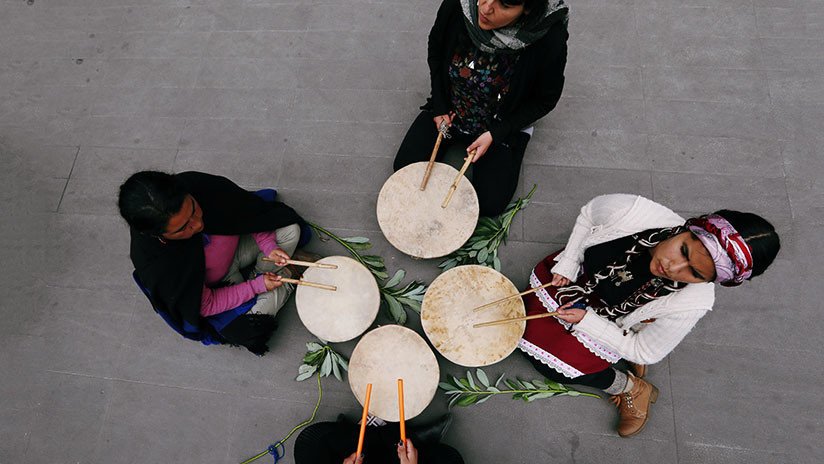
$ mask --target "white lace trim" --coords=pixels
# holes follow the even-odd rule
[[[586,347],[591,353],[608,362],[613,363],[618,362],[622,357],[615,349],[601,342],[595,340],[586,334],[578,331],[573,331],[572,333],[580,343]],[[559,305],[549,294],[544,287],[535,292],[539,300],[548,312],[556,311]],[[533,268],[530,278],[530,286],[533,288],[539,287],[543,284],[536,275]],[[568,330],[573,327],[571,324],[556,317],[554,318]]]
[[[527,354],[568,378],[575,378],[583,375],[583,373],[546,351],[524,339],[521,339],[518,344],[518,348],[525,352]]]

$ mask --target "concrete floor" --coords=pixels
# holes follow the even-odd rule
[[[125,177],[138,169],[199,170],[227,175],[247,188],[273,186],[306,217],[343,234],[369,236],[390,267],[429,282],[437,275],[436,262],[414,261],[391,248],[380,234],[373,207],[401,138],[429,91],[425,41],[438,0],[59,0],[0,0],[0,245],[3,336],[0,345],[0,463],[233,463],[254,455],[309,415],[317,394],[313,382],[293,382],[309,335],[290,304],[282,312],[272,354],[259,359],[239,349],[206,347],[177,338],[152,311],[131,281],[127,230],[115,210],[115,190]],[[768,274],[738,289],[719,289],[715,308],[665,361],[651,368],[651,379],[663,392],[642,435],[622,440],[614,431],[615,411],[607,402],[586,398],[556,398],[527,404],[500,397],[479,406],[457,409],[447,441],[462,451],[468,463],[824,463],[822,407],[824,376],[822,290],[817,273],[823,252],[824,148],[824,2],[813,0],[573,0],[566,88],[558,107],[538,124],[523,167],[521,194],[538,183],[535,200],[514,223],[509,244],[501,250],[504,272],[522,287],[533,264],[563,243],[579,207],[597,193],[630,192],[645,195],[688,215],[726,207],[759,212],[777,224],[785,246]],[[347,384],[327,379],[319,420],[360,410]],[[486,371],[533,377],[531,368],[517,355]],[[421,419],[435,418],[446,409],[440,393]],[[311,250],[342,255],[342,248],[314,241]],[[444,372],[463,371],[441,360]],[[348,355],[355,343],[337,346]]]

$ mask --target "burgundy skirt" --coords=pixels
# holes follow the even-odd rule
[[[571,325],[555,317],[548,317],[527,321],[525,332],[518,345],[519,349],[567,377],[572,378],[601,371],[622,358],[616,350],[601,342],[585,334],[578,332],[570,332]],[[554,311],[560,305],[554,300],[557,287],[548,287],[523,297],[527,315],[539,314]],[[551,268],[555,265],[554,259],[562,250],[548,256],[536,265],[530,277],[530,288],[538,287],[552,280]],[[600,299],[594,294],[586,304],[593,306],[601,305]],[[583,286],[588,276],[582,275],[576,283]]]

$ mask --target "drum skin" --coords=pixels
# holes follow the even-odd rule
[[[474,329],[473,324],[526,315],[522,298],[518,297],[477,312],[473,311],[476,307],[519,293],[514,284],[501,273],[485,266],[467,265],[453,268],[443,273],[432,282],[424,297],[421,310],[421,323],[430,342],[444,357],[456,364],[468,367],[486,366],[501,361],[514,351],[527,326],[524,321]]]
[[[325,269],[310,267],[305,270],[303,279],[307,281],[336,286],[338,290],[332,291],[299,285],[295,295],[297,310],[301,321],[312,334],[327,342],[342,342],[354,339],[368,329],[376,318],[380,304],[380,293],[374,277],[366,267],[353,259],[341,256],[332,256],[319,259],[318,263],[338,265],[338,269]]]
[[[465,177],[461,177],[458,187],[446,209],[441,207],[450,186],[458,174],[457,170],[443,163],[434,163],[431,176],[424,191],[419,190],[428,162],[417,162],[409,165],[395,172],[384,184],[379,194],[377,202],[377,217],[380,228],[387,239],[395,248],[408,255],[418,258],[436,258],[450,254],[462,246],[471,236],[476,226],[479,215],[478,198],[473,186]]]
[[[402,378],[404,382],[405,412],[407,420],[414,418],[426,409],[433,399],[437,389],[440,373],[438,364],[434,354],[424,339],[413,330],[397,325],[388,325],[373,330],[365,334],[357,344],[350,358],[348,375],[351,390],[362,405],[365,399],[366,387],[368,383],[373,383],[369,413],[386,421],[399,422],[397,379]]]

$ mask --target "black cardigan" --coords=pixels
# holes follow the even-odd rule
[[[184,335],[197,340],[199,335],[206,334],[234,345],[242,345],[259,355],[266,351],[266,343],[276,327],[273,316],[247,315],[236,318],[218,334],[200,314],[201,296],[205,278],[205,261],[202,232],[184,240],[169,240],[164,244],[154,237],[143,234],[131,228],[131,240],[130,255],[137,275],[143,285],[150,293],[152,302],[156,309],[165,313],[171,318],[170,323],[183,330]],[[241,188],[227,178],[198,172],[186,172],[175,175],[201,206],[203,213],[204,232],[208,234],[237,235],[272,230],[302,221],[299,215],[291,208],[280,202],[267,202],[256,195]]]
[[[563,89],[567,50],[568,32],[564,21],[558,21],[541,39],[522,50],[510,83],[510,90],[504,98],[498,113],[490,128],[493,140],[501,142],[515,132],[529,126],[552,110],[558,102]],[[459,0],[443,0],[428,38],[428,60],[431,82],[431,96],[424,108],[438,115],[447,114],[451,109],[451,92],[448,69],[460,36],[468,37],[464,17]]]

